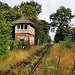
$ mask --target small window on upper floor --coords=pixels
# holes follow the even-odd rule
[[[21,29],[23,29],[23,24],[21,24]]]
[[[25,29],[27,29],[27,25],[25,23],[24,28]]]
[[[27,29],[27,25],[25,25],[25,29]]]
[[[18,29],[20,29],[20,25],[18,23],[17,28]]]

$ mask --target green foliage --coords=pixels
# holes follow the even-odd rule
[[[39,44],[49,43],[51,40],[49,35],[50,25],[49,23],[43,20],[39,20],[35,22],[36,27],[35,36],[35,43],[41,45]],[[38,42],[38,40],[39,40],[39,41]]]
[[[7,51],[9,50],[8,47],[9,47],[8,40],[11,39],[11,26],[14,25],[10,22],[6,22],[8,21],[5,19],[4,20],[5,15],[3,15],[3,12],[10,10],[10,6],[9,8],[8,4],[0,2],[0,60],[2,60],[6,58],[7,57],[8,57]]]
[[[28,50],[32,47],[29,45],[25,48]]]
[[[13,41],[9,42],[11,41],[8,41],[12,39],[12,34],[11,36],[12,32],[12,28],[11,28],[13,25],[13,21],[15,21],[19,18],[23,16],[24,16],[34,23],[35,26],[36,24],[36,36],[35,40],[37,41],[35,41],[37,45],[37,43],[39,39],[39,44],[43,44],[49,42],[50,42],[50,38],[49,33],[50,26],[49,23],[43,20],[38,20],[38,17],[37,16],[41,13],[42,9],[41,10],[41,5],[36,2],[33,1],[21,3],[19,7],[19,4],[18,6],[14,6],[12,9],[7,3],[2,3],[0,0],[0,60],[2,58],[3,60],[2,55],[4,57],[5,54],[6,56],[9,46],[10,46],[10,49],[13,50],[14,49],[15,50],[23,48],[23,47],[28,49],[32,47],[27,44],[23,42],[19,41]],[[10,44],[8,43],[10,42]]]
[[[10,40],[9,47],[10,45],[10,50],[14,50],[23,49],[28,49],[32,47],[29,45],[27,45],[29,44],[23,41],[17,40],[16,41],[12,40],[11,42]]]
[[[72,16],[71,9],[67,8],[66,8],[63,6],[61,6],[56,12],[56,13],[51,14],[50,17],[51,23],[50,24],[52,28],[53,31],[56,27],[57,28],[55,38],[54,37],[55,42],[63,41],[67,36],[71,36],[72,35],[71,24],[70,25],[71,20],[74,16],[73,14]]]
[[[7,11],[5,10],[10,10],[10,8],[7,3],[2,3],[0,0],[0,10]]]
[[[8,41],[11,37],[11,23],[9,22],[6,23],[6,20],[4,19],[2,14],[0,14],[1,18],[0,16],[0,58],[1,60],[4,56],[5,58],[6,53],[8,50]]]
[[[26,17],[28,19],[34,23],[36,22],[34,21],[38,20],[38,17],[37,17],[41,12],[42,8],[41,10],[41,5],[36,2],[32,1],[28,2],[28,1],[24,2],[23,2],[19,5],[13,7],[13,9],[16,11],[14,13],[16,12],[21,13],[17,15],[21,16],[19,15],[21,14],[22,15]],[[16,16],[16,14],[13,14],[14,15]],[[14,16],[14,18],[15,18],[15,17]]]
[[[22,16],[22,14],[17,10],[16,9],[17,7],[12,8],[9,6],[8,5],[8,4],[0,2],[0,12],[4,17],[7,21],[14,21]],[[14,13],[14,14],[13,15],[13,13]]]
[[[7,3],[4,3],[0,2],[0,10],[2,10],[2,12],[0,11],[4,16],[5,19],[7,19],[7,21],[14,21],[19,18],[23,15],[24,16],[28,19],[32,21],[34,24],[35,20],[39,19],[38,18],[37,16],[41,13],[42,8],[41,10],[41,5],[36,2],[32,1],[28,2],[23,2],[19,5],[15,6],[12,8],[10,6],[9,7]],[[13,15],[13,13],[14,13],[14,14]]]
[[[14,21],[19,18],[21,18],[21,13],[13,9],[10,10],[1,12],[3,13],[1,14],[3,14],[5,19],[8,21]],[[14,13],[14,14],[13,15],[13,13]]]
[[[35,23],[35,21],[39,19],[38,18],[37,16],[42,12],[42,7],[41,9],[42,6],[36,2],[32,1],[28,2],[27,0],[26,2],[22,2],[20,5],[16,6],[14,6],[13,10],[14,8],[17,12],[18,11],[24,16],[31,21],[33,22],[31,23]]]
[[[19,42],[15,41],[13,43],[13,50],[18,50],[18,43]]]
[[[22,14],[23,15],[28,19],[32,21],[33,23],[35,19],[36,21],[38,19],[37,16],[38,16],[37,12],[35,8],[29,5],[24,5],[21,9],[20,7],[20,11]]]
[[[35,8],[37,12],[37,14],[40,14],[42,11],[42,7],[41,9],[42,5],[38,4],[37,2],[31,1],[30,2],[26,1],[28,2],[23,2],[20,4],[20,8],[21,8],[25,5],[29,5]]]
[[[67,37],[66,36],[65,41],[59,41],[59,43],[68,48],[72,48],[70,47],[75,46],[75,42],[72,41],[70,37]]]
[[[16,6],[16,4],[13,8],[13,9],[18,11],[19,10],[19,6]]]

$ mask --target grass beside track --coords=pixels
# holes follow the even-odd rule
[[[46,45],[41,45],[43,46],[35,46],[35,47],[28,50],[25,49],[24,51],[24,49],[22,50],[13,51],[15,50],[7,52],[9,53],[9,57],[6,59],[2,61],[0,59],[0,71],[1,73],[7,70],[12,66],[16,64],[16,63],[21,61],[32,55],[33,53],[39,50],[45,46]]]
[[[75,54],[75,47],[68,48],[61,46],[63,45],[58,44],[54,44],[53,46],[43,59],[41,63],[36,70],[33,75],[47,75],[45,74],[50,75],[74,75],[75,73],[75,69],[73,73],[72,71],[74,66]],[[31,71],[33,66],[35,62],[37,62],[41,55],[41,52],[38,58],[38,56],[34,57],[31,61],[28,61],[26,62],[31,64],[29,66],[29,64],[24,67],[18,67],[17,69],[17,67],[12,70],[11,71],[11,75],[28,75],[30,71]],[[42,47],[37,48],[39,47],[36,48],[35,46],[36,49],[32,50],[30,49],[27,55],[25,56],[30,55],[39,49],[45,46],[40,46]]]
[[[47,57],[43,59],[41,63],[36,70],[36,72],[32,75],[36,75],[34,74],[39,75],[47,75],[45,74],[50,75],[75,75],[75,69],[73,74],[73,72],[72,71],[74,66],[75,68],[74,64],[75,56],[75,52],[73,52],[75,49],[75,47],[70,48],[66,48],[59,44],[54,44],[54,45],[51,49],[50,53],[45,56]]]
[[[43,54],[42,53],[46,52],[46,51],[48,47],[47,48],[43,50],[44,51],[40,53],[34,57],[30,60],[28,60],[26,61],[26,65],[21,67],[15,67],[14,69],[10,69],[12,70],[10,71],[11,75],[28,75],[31,71],[34,66],[39,60],[42,56]]]

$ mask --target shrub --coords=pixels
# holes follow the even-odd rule
[[[17,40],[13,41],[15,40],[11,40],[9,44],[10,48],[10,50],[14,50],[23,49],[27,48],[25,49],[28,49],[32,47],[29,45],[27,45],[29,44],[23,41]]]
[[[24,42],[25,41],[20,41],[20,45],[24,50],[28,45],[28,43]]]
[[[71,37],[67,37],[66,39],[65,37],[65,41],[59,41],[59,43],[68,48],[72,48],[70,47],[75,46],[75,42],[74,42],[69,38]]]

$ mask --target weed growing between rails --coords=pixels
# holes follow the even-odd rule
[[[9,53],[10,55],[8,56],[11,56],[3,61],[0,60],[0,73],[4,72],[5,71],[11,67],[12,66],[16,64],[16,63],[21,61],[32,55],[32,54],[40,49],[46,45],[41,45],[43,46],[38,46],[37,48],[37,46],[28,50],[25,49],[25,50],[11,51],[9,51]]]
[[[25,73],[25,75],[29,75],[27,74],[31,69],[26,69],[26,71],[24,72],[21,71],[21,69],[23,69],[23,67],[24,67],[24,70],[25,68],[32,68],[36,62],[38,61],[41,55],[39,56],[38,54],[36,54],[36,57],[33,57],[33,60],[28,60],[25,62],[26,64],[25,66],[22,66],[22,67],[21,66],[17,68],[15,67],[10,70],[10,74],[13,75],[13,74],[18,74],[21,75],[22,74],[23,75]],[[38,51],[43,51],[44,52],[45,51],[45,48],[42,48],[41,50]],[[34,60],[35,62],[33,62]],[[44,50],[44,51],[43,50]],[[37,57],[37,58],[36,57]],[[30,65],[30,66],[29,66]]]
[[[35,71],[41,62],[42,60],[46,55],[49,50],[49,48],[53,45],[48,44],[46,47],[46,50],[43,54],[42,52],[43,56],[42,54],[41,57],[39,60],[34,66],[32,70],[28,75],[32,75]]]
[[[43,59],[41,63],[36,70],[33,75],[36,75],[34,74],[39,75],[47,75],[45,74],[50,75],[58,75],[56,74],[61,75],[74,75],[75,73],[75,68],[74,64],[75,66],[74,62],[75,58],[75,53],[73,51],[75,50],[73,50],[75,47],[69,48],[63,47],[62,45],[58,44],[53,44],[55,45],[51,48],[50,52],[47,53],[50,53],[46,55],[44,59]],[[38,56],[34,57],[32,61],[28,61],[26,62],[28,65],[23,67],[20,67],[16,68],[16,67],[12,70],[11,71],[11,75],[28,75],[30,71],[31,71],[34,64],[35,63],[36,65],[35,61],[36,63],[39,58],[40,58],[41,54],[41,52]],[[32,54],[31,52],[33,51],[29,52]],[[29,65],[30,64],[30,67]]]

